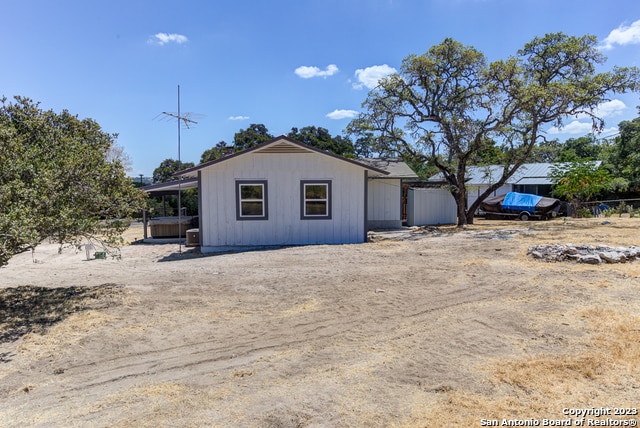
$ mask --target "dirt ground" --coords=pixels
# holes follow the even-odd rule
[[[16,256],[0,273],[0,427],[193,427],[384,427],[487,426],[504,419],[536,422],[578,420],[568,409],[640,408],[640,262],[595,265],[541,262],[526,254],[530,245],[545,243],[623,246],[640,245],[640,219],[613,217],[605,219],[559,219],[543,222],[505,222],[480,220],[461,232],[451,227],[372,235],[372,242],[356,245],[291,247],[274,250],[204,256],[191,249],[178,254],[178,244],[123,246],[121,259],[87,260],[85,251],[46,245]],[[595,419],[639,420],[640,416],[610,414]],[[126,237],[130,242],[143,236],[140,228],[131,228]]]

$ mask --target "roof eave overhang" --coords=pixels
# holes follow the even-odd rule
[[[177,172],[174,176],[177,177],[187,177],[192,178],[197,177],[197,172],[210,166],[227,161],[234,158],[253,152],[260,151],[273,144],[283,140],[290,144],[297,146],[306,150],[334,158],[341,161],[347,162],[380,175],[388,175],[389,172],[375,167],[366,165],[355,160],[350,159],[331,153],[326,152],[319,149],[294,140],[283,135],[248,149],[218,159],[203,163],[194,167]]]

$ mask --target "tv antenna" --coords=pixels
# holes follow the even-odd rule
[[[197,116],[192,113],[181,113],[180,92],[180,84],[177,87],[177,113],[163,112],[157,116],[162,116],[168,120],[176,120],[178,125],[177,130],[178,166],[178,171],[182,170],[181,157],[181,129],[183,125],[189,130],[192,126],[198,123],[191,118]],[[179,253],[181,253],[182,246],[181,233],[182,229],[181,200],[181,185],[182,177],[178,177],[178,231]],[[185,231],[185,239],[186,237],[186,229]]]

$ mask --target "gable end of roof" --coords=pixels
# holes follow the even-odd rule
[[[288,142],[284,141],[277,141],[272,144],[260,149],[254,151],[257,153],[264,154],[273,154],[296,153],[313,153],[313,151],[298,145],[294,145]]]
[[[300,153],[316,153],[331,157],[341,161],[347,162],[362,168],[370,170],[382,175],[388,175],[389,172],[379,168],[361,163],[355,160],[350,159],[331,153],[326,152],[316,148],[294,140],[286,136],[282,135],[271,140],[248,149],[211,161],[178,172],[173,176],[182,177],[194,177],[196,172],[212,165],[227,161],[233,158],[245,155],[252,152],[269,154]]]

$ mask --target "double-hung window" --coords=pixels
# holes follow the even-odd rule
[[[331,219],[331,181],[327,180],[305,180],[301,182],[301,219],[305,220],[310,219]]]
[[[267,189],[267,180],[238,180],[236,183],[236,202],[237,220],[268,220]]]

